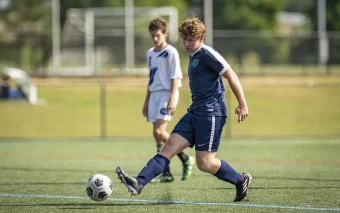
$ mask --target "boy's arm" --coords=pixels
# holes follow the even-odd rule
[[[170,95],[167,107],[167,111],[169,115],[173,115],[175,113],[176,109],[176,104],[177,106],[176,99],[176,95],[178,87],[179,82],[182,77],[182,73],[180,65],[180,61],[178,51],[175,49],[171,50],[168,57],[168,72],[170,72],[170,78],[171,82]]]
[[[235,114],[238,114],[238,122],[245,120],[248,115],[248,109],[244,94],[242,87],[237,75],[236,74],[232,69],[230,66],[223,74],[223,78],[224,77],[227,79],[230,86],[234,94],[238,101],[238,106],[235,110]]]
[[[149,99],[150,95],[149,86],[147,86],[147,90],[145,99],[142,111],[143,115],[143,116],[147,117],[148,113],[148,107]]]
[[[170,97],[168,102],[167,109],[169,115],[173,115],[175,113],[176,109],[176,94],[178,82],[178,81],[177,77],[176,79],[171,79],[171,84]]]
[[[148,111],[148,106],[150,94],[149,87],[149,79],[148,81],[146,95],[145,100],[143,106],[142,112],[143,116],[145,116],[147,119]],[[148,54],[150,50],[146,52],[146,64],[149,71],[152,71],[150,70],[151,68],[151,57],[148,56]]]

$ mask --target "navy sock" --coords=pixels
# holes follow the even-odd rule
[[[240,174],[235,171],[229,164],[222,160],[221,161],[221,166],[215,175],[218,179],[228,182],[235,185],[243,181],[243,180]]]
[[[170,167],[169,166],[163,171],[163,175],[166,176],[172,176],[172,175],[170,171]],[[157,153],[159,153],[160,152],[164,145],[164,144],[160,145],[157,145]]]
[[[169,166],[170,162],[168,159],[163,156],[159,154],[157,154],[151,159],[149,161],[146,165],[138,175],[138,179],[140,184],[143,186],[144,186],[152,180],[152,179],[160,174]]]

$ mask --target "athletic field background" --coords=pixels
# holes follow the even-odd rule
[[[246,121],[237,124],[237,117],[232,113],[237,104],[226,83],[227,93],[226,101],[229,107],[230,115],[221,143],[217,157],[225,160],[239,172],[250,172],[253,177],[248,196],[243,202],[234,203],[235,189],[231,184],[223,182],[211,175],[200,172],[195,164],[192,177],[186,181],[180,181],[182,167],[179,160],[176,156],[171,163],[170,168],[175,178],[175,182],[166,184],[149,184],[143,189],[142,194],[136,197],[131,197],[127,190],[116,178],[114,170],[118,165],[132,175],[136,175],[156,152],[155,144],[152,138],[151,124],[147,123],[141,112],[146,90],[147,78],[62,78],[32,79],[38,86],[38,97],[46,100],[46,105],[30,105],[25,102],[0,102],[0,212],[11,213],[82,212],[145,212],[149,213],[164,212],[249,212],[253,213],[272,212],[340,212],[340,81],[340,77],[317,76],[291,77],[260,77],[241,77],[250,113]],[[85,186],[89,177],[97,173],[107,174],[113,182],[114,191],[108,200],[101,202],[92,201],[86,195]],[[175,118],[168,127],[169,131],[185,112],[190,102],[190,93],[185,78]],[[194,155],[194,149],[185,149],[186,154]]]
[[[340,145],[339,140],[333,139],[310,139],[306,140],[286,139],[261,140],[249,139],[234,139],[222,140],[217,156],[225,160],[239,172],[249,171],[253,177],[249,190],[249,194],[243,202],[237,203],[232,202],[236,192],[233,185],[219,180],[214,176],[200,172],[195,164],[192,177],[186,181],[180,181],[182,167],[178,158],[174,158],[169,166],[175,178],[174,183],[160,184],[148,184],[139,196],[133,197],[128,193],[126,187],[117,180],[114,172],[115,166],[120,166],[132,175],[137,175],[147,162],[156,152],[156,148],[153,142],[137,140],[84,140],[27,140],[0,142],[0,212],[20,213],[53,212],[145,212],[149,213],[164,212],[219,212],[249,212],[253,213],[272,212],[340,212],[340,157],[339,153]],[[107,174],[113,182],[114,191],[108,200],[101,202],[92,201],[86,195],[85,186],[89,177],[97,173]],[[192,149],[185,149],[186,154],[194,154]]]
[[[0,102],[1,123],[0,134],[0,139],[27,138],[100,138],[119,137],[144,138],[152,141],[152,126],[142,115],[142,109],[145,97],[148,78],[140,78],[38,78],[32,80],[38,85],[38,97],[46,101],[46,105],[31,105],[23,101],[5,102]],[[340,137],[340,77],[334,76],[267,77],[259,76],[257,77],[240,77],[242,83],[249,109],[249,117],[245,122],[237,123],[237,117],[234,113],[237,102],[226,81],[224,82],[227,89],[226,98],[229,112],[229,116],[223,137],[235,138],[242,137],[250,138],[257,137],[269,137],[273,138],[288,137]],[[171,131],[173,127],[185,112],[191,101],[187,77],[183,81],[183,86],[180,90],[180,99],[174,119],[168,126],[168,131]]]

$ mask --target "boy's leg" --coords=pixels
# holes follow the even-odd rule
[[[160,152],[152,159],[148,162],[148,163],[139,174],[137,178],[143,187],[144,186],[148,183],[156,176],[162,172],[158,173],[161,169],[162,166],[164,172],[165,168],[169,165],[171,159],[178,153],[186,148],[191,145],[190,144],[187,139],[182,136],[178,134],[175,133],[170,136],[168,140],[164,145]],[[153,162],[157,162],[161,167],[159,167]],[[150,164],[152,166],[149,166],[149,162]]]
[[[168,101],[170,97],[170,91],[164,91],[160,92],[157,92],[155,95],[156,100],[158,100],[158,108],[156,118],[160,120],[162,120],[168,122],[172,120],[173,116],[168,114],[166,108],[168,104]],[[195,162],[191,160],[194,159],[194,158],[187,155],[182,151],[177,154],[183,165],[183,169],[188,171],[185,172],[189,173],[189,169],[191,174],[192,163],[194,163]],[[168,139],[170,134],[166,131],[166,127],[167,123],[166,124],[161,130],[161,135],[159,139],[163,142],[165,143]],[[179,98],[179,92],[177,89],[175,97],[176,106],[177,105]],[[187,175],[186,179],[189,176]]]
[[[156,141],[157,147],[157,154],[161,150],[164,144],[168,139],[170,135],[169,134],[166,130],[167,125],[168,121],[167,120],[157,119],[153,124],[154,131],[153,134]],[[191,176],[194,163],[195,163],[195,157],[186,155],[183,151],[182,151],[177,154],[183,165],[182,180],[186,180],[187,179]],[[161,176],[154,178],[151,182],[157,183],[162,182],[173,182],[174,180],[173,176],[170,171],[170,167],[168,167],[163,173]]]
[[[160,119],[157,119],[153,124],[153,134],[156,142],[157,152],[158,153],[159,153],[169,136],[169,133],[167,133],[166,129],[168,121]],[[174,180],[173,176],[170,171],[170,167],[168,166],[163,172],[163,174],[151,180],[151,182],[156,183],[171,182],[175,181]],[[166,139],[166,140],[163,139],[167,138]]]
[[[197,165],[200,170],[204,172],[206,172],[215,175],[217,178],[235,185],[238,183],[242,182],[242,178],[240,174],[235,171],[229,164],[222,160],[216,158],[216,152],[202,151],[200,151],[196,150]]]
[[[216,158],[216,153],[218,149],[224,124],[225,124],[226,118],[217,116],[194,116],[194,119],[196,127],[196,132],[195,137],[196,141],[195,145],[197,165],[200,170],[214,175],[219,179],[232,184],[236,186],[236,196],[234,201],[241,201],[247,194],[248,190],[248,186],[251,180],[251,177],[249,173],[240,174],[233,169],[228,163],[222,160]]]
[[[130,176],[126,173],[119,167],[116,168],[116,172],[118,177],[121,181],[128,189],[132,195],[140,194],[141,190],[155,177],[164,171],[164,169],[168,167],[170,161],[175,155],[189,146],[191,145],[185,138],[177,134],[172,134],[167,142],[164,146],[160,153],[153,157],[146,165],[138,175],[137,177]]]
[[[248,187],[250,183],[252,178],[250,174],[246,173],[240,174],[233,169],[228,163],[222,160],[215,158],[216,152],[196,151],[197,165],[200,170],[211,174],[215,176],[219,179],[223,181],[228,182],[236,186],[236,195],[233,202],[237,202],[243,200],[246,196],[248,192]]]
[[[168,166],[163,172],[162,174],[154,178],[149,182],[154,183],[162,183],[173,182],[174,180],[174,178],[170,171],[170,166]],[[165,144],[158,146],[157,144],[157,153],[159,153],[162,148],[164,145]]]

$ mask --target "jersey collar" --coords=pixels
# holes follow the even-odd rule
[[[201,47],[199,47],[196,51],[191,54],[190,53],[190,58],[194,56],[197,52],[199,52],[202,48],[203,46],[204,48],[205,44],[202,44]]]
[[[154,46],[153,52],[154,51],[155,52],[159,52],[162,51],[167,48],[169,44],[168,43],[165,47],[159,50],[156,50]]]

